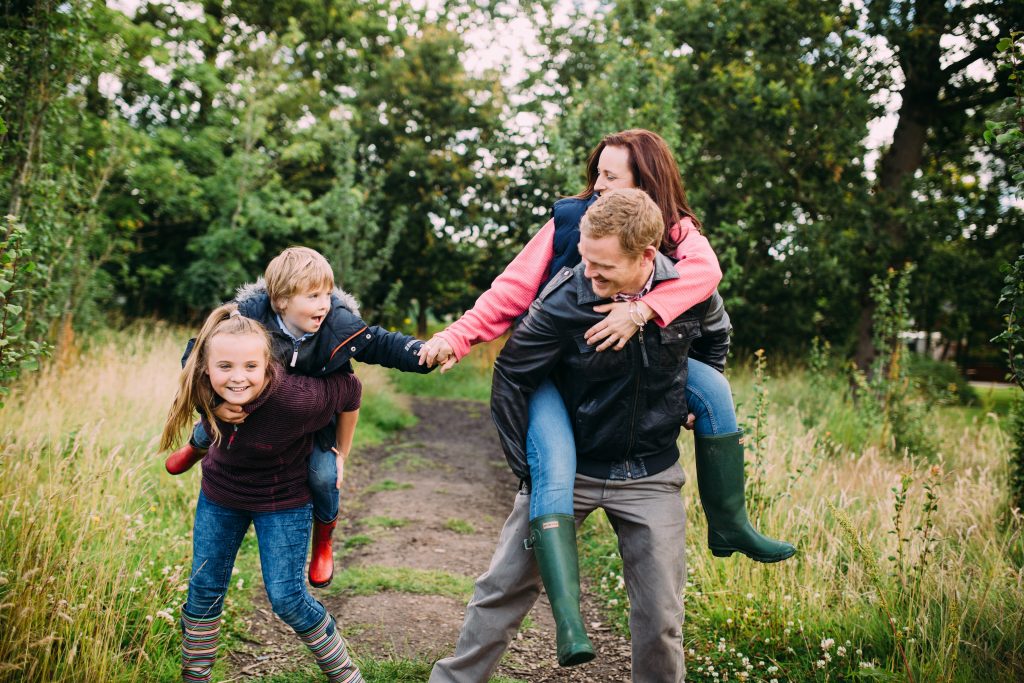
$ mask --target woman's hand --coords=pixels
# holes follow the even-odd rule
[[[344,466],[347,458],[347,454],[340,451],[336,448],[332,447],[332,451],[335,453],[337,470],[338,474],[336,484],[336,489],[340,490],[344,479]]]
[[[422,345],[419,352],[419,365],[427,364],[430,368],[440,363],[440,371],[442,374],[452,368],[458,362],[453,350],[449,342],[439,335],[434,335],[431,339]]]
[[[213,413],[220,421],[231,424],[240,424],[244,422],[246,414],[241,406],[237,406],[226,402],[222,402],[213,409]]]
[[[622,349],[629,340],[639,329],[634,318],[638,315],[646,322],[654,318],[654,312],[649,306],[641,301],[634,302],[617,302],[595,306],[594,311],[601,313],[608,312],[606,317],[591,327],[585,334],[588,345],[600,344],[595,349],[600,352],[612,347],[617,351]],[[632,319],[629,310],[630,305],[635,306],[635,312]]]

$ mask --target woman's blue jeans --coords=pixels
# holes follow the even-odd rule
[[[561,396],[551,380],[547,378],[530,398],[526,451],[531,474],[530,520],[546,514],[573,514],[573,487],[576,465],[576,453],[571,422]],[[689,411],[695,415],[694,433],[698,436],[724,434],[739,431],[730,386],[724,375],[708,365],[690,358],[688,362],[688,376],[686,394]]]
[[[222,613],[224,598],[229,586],[236,555],[250,524],[255,526],[263,579],[268,597],[274,612],[293,629],[300,632],[311,629],[323,619],[326,613],[324,606],[311,596],[306,588],[305,573],[306,554],[310,543],[311,504],[275,512],[253,512],[224,507],[210,502],[201,491],[196,508],[193,532],[193,560],[187,600],[184,609],[186,614],[194,618],[211,618]]]
[[[336,486],[338,474],[336,456],[332,450],[322,448],[317,438],[314,438],[308,465],[308,481],[313,503],[313,513],[317,520],[328,524],[337,517],[339,509],[339,491]],[[208,449],[212,443],[212,438],[207,435],[201,422],[197,422],[192,433],[191,444],[197,448]]]

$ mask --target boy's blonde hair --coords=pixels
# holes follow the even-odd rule
[[[279,313],[278,306],[295,295],[325,288],[331,290],[334,286],[334,276],[332,268],[326,258],[318,252],[307,247],[297,246],[287,248],[269,262],[264,274],[267,293],[274,311]]]
[[[618,236],[620,247],[625,254],[634,257],[641,255],[647,246],[659,246],[664,230],[664,223],[661,212],[657,205],[645,191],[638,189],[626,188],[604,193],[586,212],[580,222],[580,231],[589,237],[597,239],[611,235]]]
[[[208,357],[208,341],[217,334],[242,335],[256,335],[263,341],[268,381],[272,379],[275,371],[271,353],[271,341],[264,327],[258,322],[240,314],[236,303],[229,303],[216,308],[207,318],[196,339],[191,352],[179,376],[178,389],[161,435],[160,448],[167,449],[173,446],[184,429],[192,424],[192,415],[196,411],[207,418],[212,430],[211,436],[216,443],[220,442],[221,434],[213,412],[216,399],[207,371]]]

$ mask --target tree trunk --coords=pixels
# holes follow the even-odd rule
[[[894,45],[905,80],[893,142],[880,158],[878,165],[875,201],[882,224],[876,236],[881,268],[901,266],[907,255],[907,227],[898,217],[898,208],[909,204],[909,182],[922,164],[928,129],[936,123],[940,110],[939,95],[946,78],[941,68],[942,49],[940,43],[947,21],[947,11],[942,0],[919,0],[915,5],[914,25],[898,36]],[[854,361],[862,372],[868,373],[874,356],[872,336],[874,304],[870,303],[862,309],[857,328]]]
[[[417,317],[417,336],[421,339],[427,339],[427,310],[425,305],[421,302],[419,303]]]

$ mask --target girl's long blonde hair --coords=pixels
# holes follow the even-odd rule
[[[260,336],[265,343],[268,382],[273,379],[274,367],[271,354],[271,343],[266,331],[261,324],[240,314],[236,303],[228,303],[217,308],[206,319],[179,377],[178,390],[168,414],[160,442],[160,449],[168,449],[175,445],[182,432],[192,424],[193,412],[197,411],[207,419],[212,428],[211,436],[215,443],[220,443],[221,435],[213,411],[216,396],[207,373],[208,353],[208,342],[214,336],[220,334],[240,335],[253,334]]]

